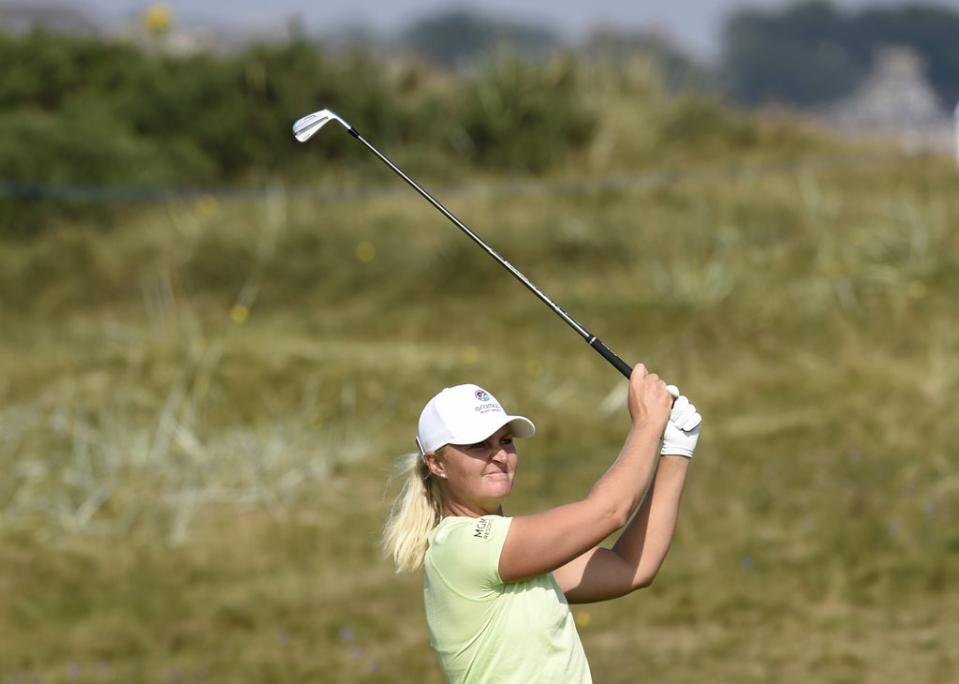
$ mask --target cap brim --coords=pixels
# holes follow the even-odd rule
[[[514,437],[524,438],[533,437],[536,431],[535,425],[528,418],[521,416],[509,416],[507,422],[511,427]]]
[[[528,418],[521,416],[500,415],[499,420],[490,421],[488,424],[476,425],[474,430],[469,433],[454,436],[453,444],[464,445],[473,444],[486,439],[506,425],[510,426],[513,436],[519,438],[525,438],[535,436],[535,426]]]

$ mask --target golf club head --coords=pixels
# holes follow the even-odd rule
[[[335,120],[348,130],[352,127],[335,113],[327,109],[323,109],[304,116],[297,120],[293,125],[293,132],[295,137],[299,142],[304,143],[309,139],[321,128],[330,121]]]

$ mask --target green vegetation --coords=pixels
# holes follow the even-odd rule
[[[393,458],[411,447],[417,411],[438,387],[459,381],[478,381],[537,422],[540,434],[521,446],[521,472],[509,513],[531,512],[582,495],[616,453],[626,428],[621,379],[537,301],[351,140],[331,132],[310,149],[274,150],[277,172],[307,168],[314,155],[324,162],[312,179],[328,193],[313,200],[281,190],[260,200],[227,202],[207,197],[126,214],[112,227],[60,222],[0,243],[0,639],[0,677],[5,681],[440,682],[423,623],[419,576],[395,576],[376,548]],[[263,135],[286,140],[291,118],[321,103],[334,105],[423,178],[455,212],[629,361],[642,360],[687,391],[707,418],[674,547],[655,586],[626,599],[575,610],[597,682],[938,682],[959,679],[959,598],[951,581],[959,572],[955,398],[959,393],[959,206],[955,170],[945,159],[896,157],[885,150],[852,148],[783,122],[759,121],[704,99],[665,99],[644,62],[600,73],[560,59],[535,68],[498,66],[461,82],[425,70],[383,75],[340,106],[319,90],[264,109]],[[436,133],[470,113],[441,110],[430,93],[467,87],[522,129],[494,129],[469,163],[452,162]],[[543,127],[544,92],[557,93],[557,109],[588,102],[587,119],[572,111],[548,141],[566,155],[544,154],[539,176],[502,179],[513,162],[507,141]],[[238,154],[169,129],[171,147]],[[509,100],[484,99],[483,82],[511,87]],[[390,88],[415,77],[408,96],[394,98]],[[296,46],[274,52],[314,65]],[[307,65],[291,82],[312,83]]]
[[[290,134],[290,121],[323,105],[340,112],[364,134],[371,134],[410,174],[449,181],[477,174],[540,174],[567,171],[572,158],[580,163],[587,149],[618,157],[629,172],[662,164],[662,159],[703,161],[702,138],[743,149],[757,146],[761,134],[755,122],[721,109],[713,98],[666,99],[657,70],[641,55],[648,52],[673,81],[693,79],[677,54],[669,54],[664,44],[597,41],[595,61],[562,53],[533,64],[507,52],[495,54],[461,76],[439,70],[413,58],[381,58],[365,50],[339,51],[304,41],[254,46],[236,54],[175,57],[140,51],[129,45],[36,32],[18,37],[0,34],[0,62],[6,66],[0,84],[0,193],[0,234],[28,237],[64,221],[109,226],[157,195],[193,195],[207,187],[256,191],[280,181],[295,186],[322,175],[341,177],[344,163],[364,185],[371,175],[365,149],[342,136],[318,136],[306,155]],[[628,102],[623,123],[632,129],[627,152],[603,148],[598,120],[605,115],[599,102]],[[739,129],[734,137],[712,131],[714,123]],[[600,170],[614,171],[606,157],[600,159]]]
[[[498,50],[505,49],[532,58],[539,58],[562,49],[562,42],[554,32],[537,24],[488,17],[463,8],[456,8],[426,16],[412,23],[397,38],[398,45],[423,56],[435,63],[454,68],[467,66]]]
[[[366,158],[363,150],[340,136],[324,136],[311,143],[311,155],[305,155],[289,133],[292,120],[323,105],[344,113],[359,130],[376,132],[378,140],[415,171],[428,172],[451,167],[517,172],[542,171],[588,143],[596,113],[577,97],[584,69],[565,57],[554,58],[546,69],[535,69],[508,55],[490,61],[469,76],[455,79],[415,61],[388,62],[365,52],[334,53],[307,42],[255,46],[235,55],[180,58],[142,52],[125,45],[35,32],[22,38],[0,35],[0,61],[6,66],[0,89],[0,182],[91,187],[119,186],[154,189],[232,185],[260,187],[275,179],[322,173],[335,160]],[[116,214],[99,197],[64,200],[18,196],[0,206],[0,233],[31,234],[62,218],[105,220]]]

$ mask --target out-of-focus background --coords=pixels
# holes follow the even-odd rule
[[[573,609],[597,682],[949,682],[959,680],[959,421],[959,162],[953,112],[959,100],[959,4],[691,1],[670,3],[474,2],[167,2],[0,2],[0,682],[440,682],[422,615],[420,576],[396,576],[377,548],[394,459],[410,449],[419,408],[442,385],[477,381],[538,423],[538,437],[521,445],[521,468],[509,514],[527,513],[583,496],[617,452],[626,429],[623,380],[544,307],[341,129],[324,130],[304,147],[292,141],[291,121],[312,110],[332,107],[419,180],[565,308],[631,362],[642,361],[685,390],[706,417],[674,546],[654,587],[618,601]]]

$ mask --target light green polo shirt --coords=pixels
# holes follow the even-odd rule
[[[592,682],[589,667],[566,598],[550,573],[515,583],[503,583],[498,572],[499,559],[512,518],[490,515],[477,518],[451,516],[443,519],[431,533],[424,563],[424,588],[426,615],[431,645],[448,680],[454,684],[537,684],[579,684]]]

